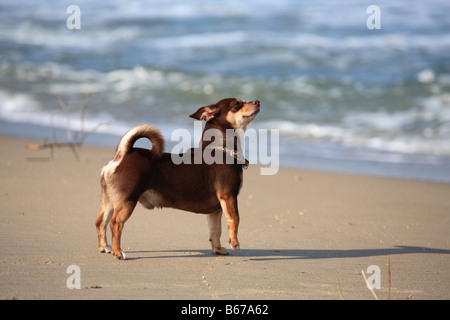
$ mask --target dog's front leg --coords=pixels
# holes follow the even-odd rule
[[[219,199],[222,209],[226,216],[229,230],[230,237],[229,242],[233,250],[240,250],[240,247],[237,236],[239,223],[239,215],[237,202],[237,198],[234,196],[226,194],[219,194]]]

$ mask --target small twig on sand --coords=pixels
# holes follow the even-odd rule
[[[59,95],[58,100],[60,106],[62,110],[66,115],[67,119],[66,127],[67,135],[67,142],[58,142],[56,138],[55,129],[53,125],[53,114],[52,117],[52,129],[53,141],[49,142],[45,139],[43,143],[39,145],[33,144],[29,144],[26,146],[30,149],[35,150],[50,149],[51,153],[51,158],[53,158],[54,148],[70,147],[76,159],[80,160],[77,148],[81,147],[87,137],[91,134],[95,132],[102,126],[106,125],[110,125],[114,122],[109,122],[101,123],[97,124],[94,128],[87,132],[85,132],[85,115],[91,95],[92,94],[88,93],[81,107],[80,116],[80,129],[77,134],[73,134],[70,123],[70,113],[65,103]]]
[[[82,105],[80,115],[80,132],[84,133],[84,127],[85,113],[88,106],[89,101],[91,97],[92,93],[88,93]]]
[[[368,281],[363,270],[361,270],[362,275],[368,288],[372,294],[374,296],[376,300],[380,300],[379,299],[375,293],[373,289],[368,282]]]
[[[72,141],[73,139],[72,132],[70,126],[70,114],[68,109],[64,101],[63,101],[61,96],[58,96],[58,102],[62,110],[66,115],[67,121],[66,127],[67,135],[67,139],[68,141]]]
[[[341,291],[340,282],[338,278],[335,280],[337,280],[338,290],[340,300],[345,300],[343,296]]]
[[[391,278],[390,261],[390,256],[387,256],[388,275],[388,287],[387,300],[390,300],[391,286]]]
[[[390,300],[391,294],[391,277],[390,260],[390,256],[387,256],[388,277],[388,285],[387,300]],[[373,289],[370,285],[363,270],[362,269],[361,273],[365,281],[367,287],[375,298],[377,300],[379,300]],[[344,300],[341,290],[340,283],[339,279],[337,278],[338,291],[340,299]],[[404,299],[407,300],[412,299],[414,295],[410,294]]]

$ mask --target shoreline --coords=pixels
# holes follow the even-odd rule
[[[367,176],[394,178],[450,184],[450,159],[436,163],[429,163],[430,159],[423,159],[424,156],[402,155],[391,153],[377,153],[372,150],[362,150],[349,148],[342,146],[334,146],[330,148],[327,144],[322,145],[310,142],[302,142],[290,147],[286,146],[280,151],[279,160],[280,168],[299,170],[322,171],[332,173],[353,174]],[[41,140],[52,139],[52,128],[42,125],[23,123],[13,123],[0,120],[0,136],[22,139]],[[115,149],[121,136],[109,133],[95,132],[88,136],[83,146]],[[66,129],[55,127],[54,134],[63,141],[67,135]],[[175,142],[171,142],[165,132],[166,146],[166,152],[170,152]],[[407,159],[408,161],[398,160],[398,156]],[[142,147],[148,147],[144,143]],[[360,154],[355,157],[356,153]]]
[[[361,269],[370,277],[369,266],[380,267],[381,288],[375,290],[380,299],[387,296],[388,284],[386,260],[389,255],[392,275],[391,299],[404,299],[412,294],[414,299],[450,299],[450,271],[447,267],[450,262],[450,237],[447,230],[450,225],[450,185],[438,183],[281,168],[275,176],[261,176],[257,166],[251,166],[244,173],[244,184],[238,199],[241,218],[239,233],[241,252],[230,251],[230,256],[215,256],[210,254],[206,217],[172,209],[148,210],[139,205],[126,225],[123,234],[123,248],[130,260],[118,261],[110,255],[98,253],[94,220],[98,213],[100,194],[99,178],[101,168],[112,158],[113,148],[82,146],[81,161],[76,161],[69,148],[56,149],[56,159],[48,159],[48,153],[26,149],[26,144],[32,141],[0,136],[0,253],[0,299],[187,299],[191,300],[240,299],[298,300],[305,299],[339,299],[337,279],[344,299],[374,299],[361,276]],[[81,289],[68,289],[69,266],[77,266],[81,271]],[[222,221],[222,242],[228,249],[226,223]]]

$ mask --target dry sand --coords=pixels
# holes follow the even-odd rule
[[[148,211],[139,205],[124,228],[123,245],[129,260],[120,262],[108,254],[97,252],[94,220],[98,212],[100,191],[99,174],[102,167],[113,155],[114,149],[82,147],[82,161],[76,161],[69,149],[57,149],[55,159],[48,159],[49,151],[30,151],[24,147],[31,141],[0,137],[0,298],[7,299],[339,299],[337,279],[344,299],[373,299],[360,273],[372,265],[380,267],[381,288],[374,291],[381,299],[385,299],[388,291],[388,268],[386,262],[389,255],[392,278],[391,299],[403,299],[412,294],[414,299],[450,299],[450,185],[412,181],[283,169],[275,176],[260,176],[258,167],[250,167],[244,174],[244,184],[239,200],[241,217],[240,234],[241,252],[230,251],[229,257],[211,255],[205,216],[169,209]],[[73,264],[80,268],[81,289],[68,289],[66,283],[69,276],[66,269]],[[224,225],[223,244],[229,239]]]

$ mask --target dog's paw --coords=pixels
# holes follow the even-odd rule
[[[109,245],[104,246],[106,247],[99,248],[100,252],[103,253],[108,253],[108,254],[112,252],[112,247]]]
[[[213,253],[219,255],[228,255],[228,252],[226,248],[222,247],[217,247],[213,249]]]
[[[114,257],[118,259],[119,260],[125,260],[127,259],[126,255],[124,251],[121,251],[118,253],[113,252]]]
[[[240,247],[239,242],[235,241],[237,242],[231,241],[231,238],[229,241],[230,247],[231,245],[232,250],[239,251],[240,249]]]
[[[112,252],[112,247],[110,245],[106,245],[105,247],[100,249],[100,252],[103,253],[108,253],[108,254]]]

